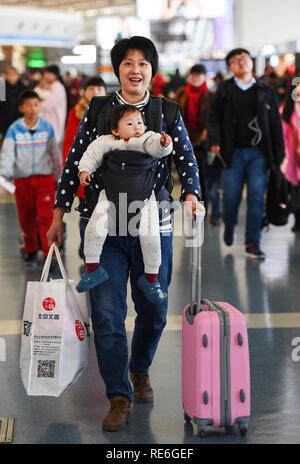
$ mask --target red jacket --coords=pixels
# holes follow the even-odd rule
[[[69,152],[76,134],[80,121],[80,118],[77,117],[75,111],[75,107],[69,111],[67,124],[64,137],[62,148],[62,159],[63,165],[64,165]],[[77,193],[78,198],[83,198],[85,197],[84,192],[84,187],[80,186],[79,187]]]

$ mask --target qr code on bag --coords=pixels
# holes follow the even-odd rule
[[[54,360],[38,360],[38,368],[37,377],[45,377],[54,378],[55,372],[55,367],[56,361]]]

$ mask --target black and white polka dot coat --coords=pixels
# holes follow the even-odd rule
[[[96,127],[92,129],[88,125],[89,111],[89,107],[81,120],[74,140],[68,155],[58,187],[54,208],[61,207],[70,212],[73,201],[79,186],[78,167],[80,159],[90,143],[102,134],[98,134]],[[172,155],[181,183],[181,200],[184,201],[186,194],[190,193],[196,195],[200,200],[200,193],[199,176],[197,163],[192,146],[179,111],[176,120],[173,130],[168,134],[172,137],[173,143],[173,148]],[[160,160],[156,174],[156,181],[154,187],[156,194],[162,189],[164,189],[165,183],[168,176],[168,170],[163,158]],[[87,202],[81,210],[81,216],[88,218],[92,215],[92,211]],[[162,130],[168,132],[164,118],[162,124]],[[114,95],[111,100],[112,105],[119,103]],[[101,191],[103,187],[100,182],[94,186]],[[147,122],[147,105],[142,110],[145,116]]]

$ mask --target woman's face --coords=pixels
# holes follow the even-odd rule
[[[190,73],[188,76],[187,82],[191,85],[195,87],[199,87],[203,85],[206,80],[206,75],[204,74],[194,73]]]
[[[120,64],[119,69],[119,78],[121,85],[121,93],[123,98],[130,103],[135,103],[143,99],[145,95],[145,92],[152,78],[152,68],[151,63],[146,60],[143,54],[140,50],[129,50],[127,54]]]
[[[106,94],[105,88],[102,86],[88,86],[85,91],[84,94],[84,96],[89,103],[93,97],[98,96],[105,96]]]
[[[49,85],[53,84],[57,78],[57,77],[54,73],[46,71],[45,70],[43,77],[44,81]]]

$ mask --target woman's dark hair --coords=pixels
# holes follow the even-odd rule
[[[158,67],[158,54],[155,46],[151,40],[145,37],[139,36],[132,36],[134,37],[119,40],[112,49],[110,54],[114,72],[119,80],[119,66],[129,50],[138,50],[142,52],[146,60],[151,63],[152,69],[152,78],[156,74]]]
[[[44,73],[47,72],[54,74],[60,82],[64,85],[64,82],[62,77],[60,71],[59,67],[56,65],[49,65],[44,69]]]
[[[40,100],[40,98],[38,94],[33,90],[28,89],[24,89],[18,96],[19,104],[19,106],[22,106],[25,100],[33,98]]]
[[[87,87],[91,86],[104,87],[106,90],[106,84],[104,80],[99,76],[93,76],[89,78],[88,78],[84,85],[84,91],[85,91]]]
[[[127,104],[121,104],[113,107],[110,110],[107,118],[110,129],[116,129],[118,128],[118,124],[120,120],[124,115],[126,113],[135,113],[137,112],[141,114],[143,121],[144,119],[140,110],[135,106]]]
[[[49,65],[49,67],[48,65],[44,71],[45,72],[49,72],[55,74],[58,78],[60,75],[60,70],[58,66],[56,65]]]
[[[294,105],[293,92],[295,91],[296,87],[295,85],[291,85],[288,91],[288,93],[285,104],[284,105],[282,116],[283,120],[289,124],[290,120],[292,114],[294,109]]]
[[[201,64],[196,64],[190,69],[189,74],[202,74],[206,75],[207,73],[205,66]]]

